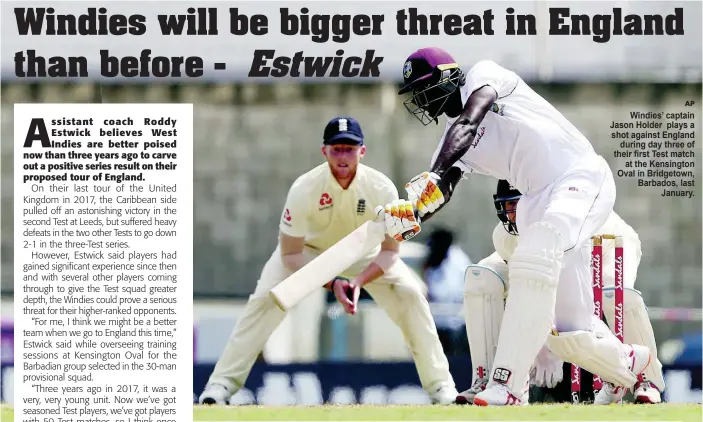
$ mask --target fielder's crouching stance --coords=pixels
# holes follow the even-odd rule
[[[622,344],[609,330],[596,330],[593,324],[594,307],[590,273],[590,252],[585,247],[611,214],[616,196],[613,175],[605,160],[597,154],[588,140],[565,117],[514,73],[491,61],[480,61],[465,73],[448,53],[438,48],[424,48],[410,55],[402,68],[405,85],[400,94],[411,93],[405,104],[406,108],[426,125],[446,115],[445,130],[431,161],[431,168],[410,180],[406,187],[409,202],[416,206],[420,218],[438,211],[448,200],[459,178],[453,168],[459,168],[458,176],[473,172],[507,180],[522,192],[516,219],[521,239],[509,261],[510,289],[506,302],[493,364],[486,389],[474,397],[474,405],[520,405],[529,386],[530,370],[545,343],[562,360],[573,363],[617,386],[632,388],[651,360],[650,351],[646,346]],[[395,216],[386,214],[389,228],[398,226],[402,233],[409,233],[410,228],[420,231],[419,223],[411,215]],[[398,230],[388,230],[391,236],[398,234]]]
[[[505,180],[500,180],[494,200],[500,222],[493,231],[493,243],[496,251],[475,265],[468,266],[465,276],[464,309],[467,333],[474,370],[474,379],[470,389],[461,393],[457,398],[457,403],[472,403],[474,396],[484,390],[488,380],[488,370],[492,365],[504,312],[504,301],[509,289],[508,265],[519,239],[517,227],[515,223],[516,207],[522,194]],[[624,243],[624,342],[646,345],[653,353],[652,361],[634,387],[634,398],[637,403],[661,403],[661,393],[665,387],[661,364],[656,357],[656,341],[643,299],[634,286],[641,257],[641,245],[637,233],[613,211],[605,223],[598,232],[622,236]],[[547,347],[543,347],[531,370],[531,383],[540,387],[554,388],[563,378],[563,362],[554,356]],[[605,242],[602,267],[602,277],[604,289],[604,314],[614,334],[614,296],[608,293],[613,291],[615,283],[614,274],[614,242]],[[595,404],[608,404],[614,401],[612,396],[615,392],[607,384],[595,398]],[[602,323],[596,319],[593,324],[603,330]]]
[[[324,132],[322,152],[327,161],[298,178],[290,188],[280,223],[280,233],[278,246],[264,267],[255,291],[250,297],[244,313],[239,319],[223,352],[199,400],[200,404],[226,404],[233,394],[243,387],[257,356],[272,333],[285,317],[285,313],[276,306],[267,293],[272,288],[364,223],[377,217],[375,208],[398,200],[398,193],[394,184],[383,174],[359,163],[365,152],[363,135],[359,122],[349,117],[330,120]],[[413,356],[422,386],[435,404],[453,404],[457,393],[424,293],[424,285],[398,257],[398,242],[387,236],[385,241],[368,255],[327,284],[347,313],[354,314],[361,287],[365,289],[400,329]]]

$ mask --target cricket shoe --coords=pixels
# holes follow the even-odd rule
[[[620,402],[627,392],[630,387],[618,386],[608,382],[605,382],[602,388],[594,398],[594,405],[608,405],[613,403]],[[649,350],[646,346],[634,345],[629,345],[631,349],[628,357],[631,362],[628,369],[633,373],[639,376],[648,366],[651,359],[651,355]]]
[[[225,405],[229,404],[229,400],[232,395],[223,385],[219,384],[209,384],[200,396],[199,399],[199,404],[214,405]]]
[[[454,387],[442,386],[434,393],[430,397],[432,404],[445,405],[455,404],[455,398],[457,397],[458,393]]]
[[[455,403],[462,405],[473,404],[474,397],[479,393],[485,390],[488,382],[488,378],[478,378],[473,384],[471,388],[462,392],[457,395],[455,399]]]
[[[513,394],[505,384],[494,384],[486,387],[485,390],[475,395],[472,403],[477,406],[522,406],[528,404],[529,394],[522,394],[520,398]]]
[[[654,384],[649,381],[641,381],[635,384],[634,393],[634,397],[635,403],[642,404],[657,404],[661,403],[661,394],[658,388]]]

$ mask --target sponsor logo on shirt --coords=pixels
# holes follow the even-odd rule
[[[319,210],[322,210],[333,207],[333,201],[329,194],[327,193],[323,193],[320,198],[319,203]]]
[[[292,221],[292,217],[289,209],[287,207],[284,211],[283,216],[283,224],[290,227],[292,226],[290,222]]]
[[[478,130],[473,142],[472,141],[471,147],[477,148],[475,147],[477,147],[479,143],[481,138],[485,135],[486,130],[485,127],[482,127]]]

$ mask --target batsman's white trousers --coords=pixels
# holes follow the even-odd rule
[[[591,256],[590,239],[603,226],[613,209],[616,194],[613,176],[605,160],[599,156],[586,158],[581,164],[582,168],[573,170],[551,185],[539,191],[522,195],[517,206],[515,221],[521,234],[532,224],[541,221],[551,224],[561,233],[564,250],[563,266],[559,278],[554,317],[554,323],[558,331],[591,330],[591,317],[594,313],[594,306],[590,262]]]
[[[423,389],[430,395],[443,386],[454,388],[454,382],[449,371],[448,362],[442,348],[425,294],[424,284],[414,274],[403,261],[398,260],[383,276],[368,284],[364,288],[372,297],[377,305],[383,309],[402,332],[407,345],[413,357]],[[232,393],[242,388],[258,355],[269,337],[285,317],[286,313],[278,308],[268,295],[269,290],[292,274],[284,265],[280,257],[280,249],[277,248],[264,266],[255,291],[249,298],[245,311],[238,320],[207,384],[222,384]],[[340,276],[352,278],[364,270],[373,259],[374,254],[356,263]],[[308,263],[318,253],[306,247],[305,253]],[[298,327],[299,330],[305,330],[309,327]]]

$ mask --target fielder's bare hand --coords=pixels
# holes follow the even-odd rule
[[[540,351],[534,363],[531,373],[531,383],[538,387],[555,388],[559,382],[561,382],[563,378],[563,361],[561,360],[552,353],[545,344]]]
[[[440,187],[440,178],[437,174],[429,172],[424,172],[413,178],[405,185],[405,189],[408,194],[408,200],[417,208],[419,217],[423,217],[436,211],[445,203],[445,196]]]
[[[352,280],[347,279],[343,277],[336,277],[332,282],[332,289],[338,302],[342,305],[346,313],[352,315],[356,315],[358,301],[360,296],[360,286]]]
[[[385,222],[387,235],[399,242],[411,239],[417,235],[421,230],[419,222],[415,217],[415,211],[411,201],[399,199],[385,206]]]

